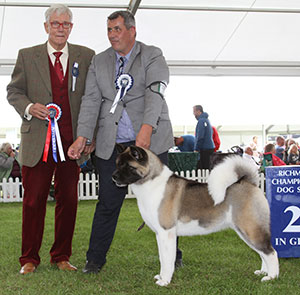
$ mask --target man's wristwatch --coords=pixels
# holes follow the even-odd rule
[[[87,139],[85,144],[86,146],[90,146],[92,143],[92,141],[88,139]]]

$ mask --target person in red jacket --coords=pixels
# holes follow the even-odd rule
[[[264,155],[264,159],[266,159],[269,157],[266,155],[271,155],[272,163],[270,166],[281,166],[286,165],[280,158],[275,155],[276,151],[275,145],[270,143],[265,146],[263,157]],[[269,166],[268,164],[267,166]]]
[[[216,128],[217,127],[212,126],[213,132],[213,139],[215,146],[214,152],[216,152],[219,148],[221,143],[220,140],[218,132]]]

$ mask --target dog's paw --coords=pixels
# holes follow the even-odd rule
[[[257,270],[253,273],[258,276],[263,275],[267,275],[267,272],[262,270]]]
[[[261,282],[266,282],[274,279],[276,279],[270,276],[264,276],[261,280]]]
[[[166,281],[161,279],[158,279],[156,282],[157,285],[164,287],[168,285],[170,283]]]
[[[154,278],[156,280],[161,280],[161,276],[158,274],[159,275],[155,275]]]

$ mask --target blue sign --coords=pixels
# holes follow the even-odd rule
[[[266,193],[271,212],[271,233],[272,245],[277,252],[279,257],[300,257],[300,166],[279,166],[275,167],[266,167]]]

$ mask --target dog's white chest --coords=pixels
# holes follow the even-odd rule
[[[163,198],[166,184],[172,172],[168,168],[162,172],[161,177],[150,180],[145,183],[141,185],[132,184],[132,190],[137,199],[137,202],[139,209],[141,215],[146,224],[155,232],[161,227],[159,223],[158,213],[159,207]]]

